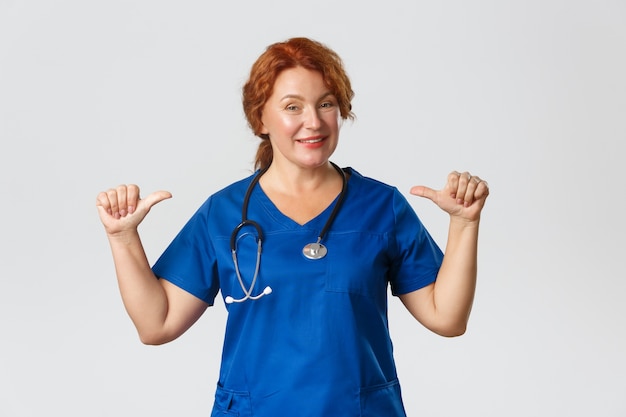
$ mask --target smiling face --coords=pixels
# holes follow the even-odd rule
[[[275,82],[272,94],[263,107],[261,120],[263,125],[260,133],[268,135],[273,151],[274,162],[280,164],[287,162],[302,168],[313,168],[325,165],[337,146],[339,130],[339,109],[337,100],[325,84],[321,73],[300,67],[287,69],[280,73]]]

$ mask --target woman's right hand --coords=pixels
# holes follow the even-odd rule
[[[140,191],[137,185],[131,184],[129,185],[121,185],[98,194],[96,204],[100,218],[108,235],[112,236],[129,231],[135,231],[139,225],[153,206],[165,199],[173,197],[168,191],[158,191],[151,194],[144,198],[140,198]]]

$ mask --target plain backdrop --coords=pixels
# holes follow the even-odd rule
[[[211,193],[251,172],[257,140],[248,129],[241,110],[240,91],[252,63],[268,44],[295,36],[309,36],[326,44],[342,55],[357,94],[352,105],[358,120],[345,124],[334,162],[399,187],[440,245],[445,248],[448,218],[432,202],[408,195],[411,185],[442,186],[450,170],[467,170],[488,180],[492,191],[483,213],[479,253],[479,284],[468,333],[452,340],[434,335],[414,321],[396,298],[390,297],[390,323],[408,416],[626,416],[626,315],[624,150],[626,135],[626,4],[622,0],[426,1],[389,0],[380,2],[319,0],[315,2],[162,0],[90,1],[0,0],[0,415],[8,417],[53,415],[76,416],[208,416],[219,369],[225,314],[220,298],[188,333],[165,347],[142,346],[119,298],[110,251],[95,206],[96,193],[122,183],[138,183],[145,193],[166,188],[175,197],[156,206],[139,229],[152,263],[196,209]]]

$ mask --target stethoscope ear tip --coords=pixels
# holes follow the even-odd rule
[[[268,286],[263,290],[263,294],[268,295],[272,293],[272,288]]]
[[[225,299],[225,303],[228,304],[232,304],[234,302],[234,298],[231,296],[227,296]]]

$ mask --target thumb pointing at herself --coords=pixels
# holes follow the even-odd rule
[[[435,190],[426,186],[420,186],[413,186],[410,191],[411,194],[430,200],[443,210],[451,214],[457,214],[464,206],[458,204],[455,198],[449,191],[444,188],[444,190]]]
[[[139,207],[145,205],[144,209],[148,211],[155,205],[163,200],[168,199],[172,197],[171,193],[167,191],[157,191],[150,194],[144,198],[139,201]]]
[[[478,220],[486,199],[489,194],[489,188],[487,182],[476,176],[472,176],[467,172],[461,173],[454,171],[448,175],[447,181],[443,189],[437,190],[421,185],[412,187],[410,191],[411,194],[429,199],[437,205],[441,209],[453,216],[460,216],[466,220],[473,221]]]
[[[134,229],[139,225],[153,206],[158,203],[173,196],[167,191],[156,191],[141,199],[139,195],[139,188],[135,185],[122,185],[98,194],[96,204],[100,218],[106,230],[109,234],[113,234]]]
[[[422,197],[430,199],[432,201],[436,202],[437,195],[436,191],[428,187],[419,185],[421,186],[413,186],[410,191],[411,194]]]

